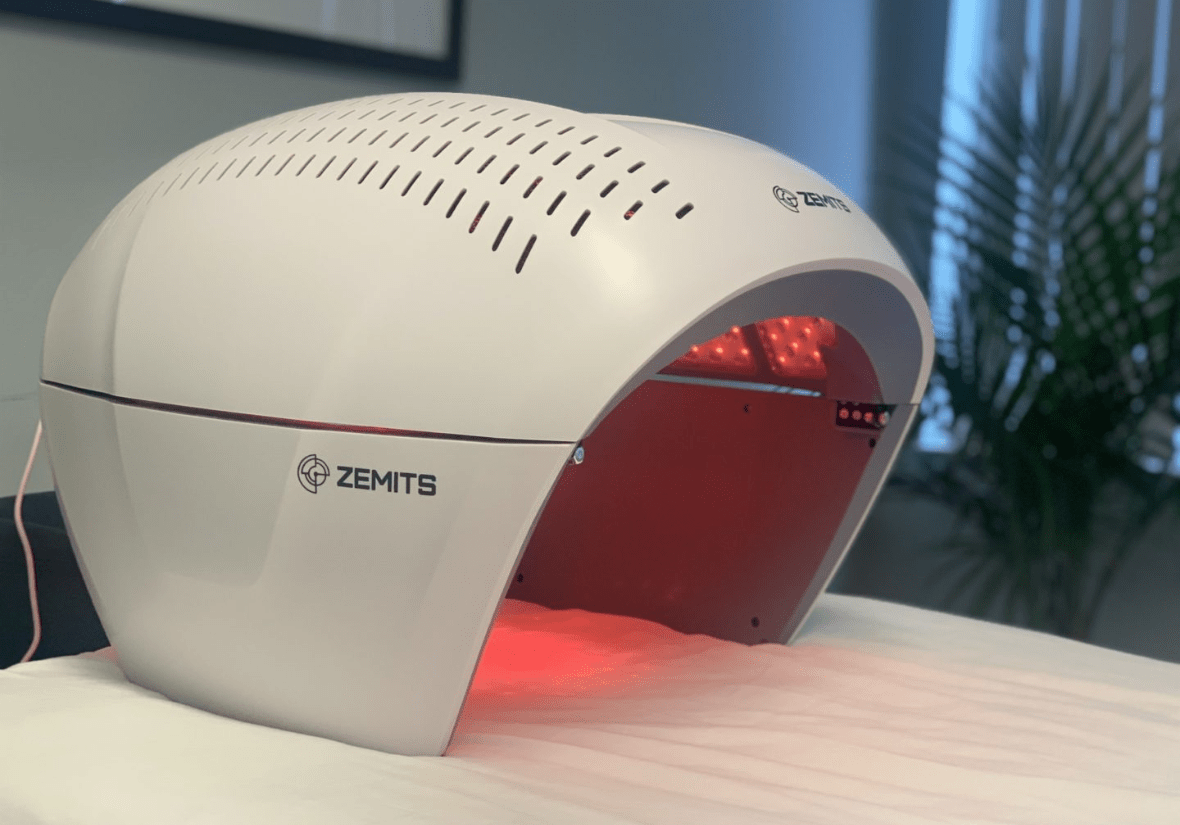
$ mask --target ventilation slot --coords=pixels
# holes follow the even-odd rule
[[[475,216],[469,228],[469,234],[474,232],[479,224],[479,223],[489,204],[489,202],[485,201]]]
[[[445,128],[451,124],[458,119],[458,116],[454,116],[449,120],[442,124],[440,128]]]
[[[467,101],[460,101],[447,108],[454,110],[453,109],[461,107]]]
[[[311,142],[323,132],[325,131],[326,127],[321,127],[307,139],[307,142]]]
[[[286,141],[290,144],[300,136],[307,128],[302,128],[295,133]]]
[[[462,189],[458,194],[444,216],[449,219],[451,218],[457,207],[467,191],[466,189]]]
[[[332,142],[344,132],[345,132],[347,127],[345,127],[340,129],[329,138],[327,142]]]
[[[404,132],[388,147],[391,149],[396,147],[404,138],[408,136],[408,132]]]
[[[600,193],[600,197],[604,198],[618,185],[618,181],[616,180],[608,184]]]
[[[396,172],[400,169],[400,165],[395,165],[393,169],[390,171],[381,184],[379,188],[383,190],[392,178]]]
[[[551,119],[548,118],[536,124],[535,123],[535,128],[539,128],[544,126],[551,122]]]
[[[560,136],[564,135],[573,130],[575,128],[572,126],[568,126],[556,133]]]
[[[501,114],[506,111],[508,111],[506,107],[492,113],[492,116],[497,116]]]
[[[537,177],[526,189],[523,194],[523,198],[527,199],[542,180],[542,177]]]
[[[555,211],[566,195],[566,191],[561,191],[556,197],[548,209],[546,215],[553,215]]]
[[[229,164],[225,167],[219,175],[217,179],[219,181],[223,179],[226,174],[233,166],[236,161],[236,158],[230,160]],[[313,154],[312,158],[316,157]]]
[[[590,210],[585,210],[575,223],[571,231],[571,236],[576,236],[590,215]]]
[[[604,153],[604,157],[611,157],[619,151],[622,148],[617,146]]]
[[[654,193],[658,193],[668,185],[669,181],[665,179],[661,181],[652,187],[651,192]]]
[[[286,167],[295,156],[294,154],[291,154],[282,164],[275,172],[275,176],[280,175]]]
[[[581,141],[581,145],[586,145],[597,139],[598,135],[592,135]]]
[[[445,141],[440,148],[433,153],[432,157],[436,158],[451,145],[451,141]]]
[[[630,220],[635,214],[643,205],[642,201],[636,201],[624,214],[624,220]]]
[[[362,128],[359,132],[347,141],[348,144],[351,144],[361,137],[368,129]]]
[[[351,168],[355,163],[356,158],[353,158],[344,168],[337,178],[338,181],[342,180],[345,175]]]
[[[397,113],[397,109],[393,109],[385,114],[378,118],[378,122],[382,121],[391,116]]]
[[[485,161],[477,170],[477,174],[482,173],[495,159],[497,155],[490,155]]]
[[[523,270],[525,263],[535,243],[537,236],[533,234],[527,242],[515,268],[515,272],[518,274]]]
[[[519,164],[518,164],[511,167],[508,171],[502,178],[500,182],[501,185],[505,184],[512,176],[519,167]]]
[[[428,104],[428,107],[432,107],[438,105],[439,105],[445,101],[445,99],[439,99],[434,102],[430,104]]]
[[[478,111],[486,107],[487,104],[482,104],[482,103],[472,108],[471,111],[474,112]]]
[[[412,147],[411,152],[415,152],[424,144],[429,140],[429,134],[420,140]]]
[[[417,112],[411,112],[400,118],[399,117],[399,122],[404,122],[415,115]]]
[[[267,145],[272,145],[284,134],[286,130],[283,130],[278,133],[269,141],[268,141]]]
[[[252,148],[264,137],[269,133],[265,132],[255,138],[249,145],[250,148]]]
[[[236,178],[240,178],[242,175],[249,167],[255,159],[255,156],[253,156],[247,160],[247,161],[238,171],[235,176]]]
[[[255,174],[256,177],[260,175],[273,160],[275,156],[272,154],[258,169]],[[183,184],[181,188],[183,189]]]
[[[492,246],[492,251],[497,251],[507,231],[513,220],[513,219],[510,215],[505,221],[495,239]]]
[[[316,156],[314,154],[309,157],[299,169],[296,173],[296,177],[300,176],[312,162]]]
[[[497,126],[484,135],[485,139],[491,137],[500,131],[502,127]]]
[[[438,113],[432,113],[420,122],[423,124],[427,123],[436,117]]]
[[[629,173],[633,173],[645,166],[645,162],[641,161],[631,166],[627,171]]]
[[[473,151],[473,147],[468,147],[456,160],[454,165],[458,165]]]
[[[199,170],[198,168],[194,168],[193,170],[181,185],[180,189],[183,190]],[[272,154],[271,158],[272,160],[274,156]]]
[[[555,159],[552,165],[556,166],[563,162],[570,154],[570,152],[566,151]]]
[[[403,190],[401,194],[403,197],[407,195],[410,190],[414,185],[420,176],[421,172],[416,172]]]
[[[358,185],[363,184],[364,182],[375,167],[377,165],[377,161],[373,161],[361,176],[357,182]]]
[[[589,164],[576,175],[576,179],[579,180],[583,179],[588,173],[594,169],[594,164]]]
[[[369,141],[368,145],[371,146],[375,144],[380,138],[387,134],[387,130],[383,130],[377,135]]]
[[[688,213],[692,211],[694,207],[692,203],[688,203],[681,207],[675,214],[678,219],[685,217]]]
[[[337,156],[332,156],[316,175],[317,178],[320,178],[327,170],[332,164],[335,160]]]
[[[524,136],[524,133],[519,133],[507,142],[507,145],[511,145],[515,144],[518,140]]]
[[[467,132],[479,125],[482,121],[474,121],[462,130],[463,134]]]
[[[535,154],[542,148],[547,145],[548,141],[543,141],[530,150],[529,154]]]
[[[443,179],[439,179],[439,180],[430,191],[423,202],[424,207],[429,204],[436,193],[443,183]]]

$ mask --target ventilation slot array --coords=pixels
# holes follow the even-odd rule
[[[587,148],[600,139],[600,134],[578,135],[574,125],[555,124],[551,118],[534,119],[530,112],[512,114],[507,107],[489,111],[487,102],[472,105],[461,99],[440,110],[450,99],[373,98],[348,109],[303,112],[266,122],[263,132],[232,133],[218,146],[208,144],[186,162],[198,161],[207,153],[250,151],[251,147],[300,144],[366,145],[375,151],[402,152],[402,158],[420,152],[426,163],[399,186],[400,197],[407,197],[424,174],[431,177],[429,164],[436,159],[446,163],[448,150],[456,153],[453,164],[458,167],[476,152],[481,141],[491,141],[493,151],[484,154],[474,174],[487,172],[503,153],[506,157],[494,171],[500,185],[509,185],[523,165],[529,182],[520,189],[522,201],[529,199],[549,176],[570,175],[575,182],[585,180],[600,167],[614,170],[612,178],[595,190],[602,201],[621,191],[632,204],[616,214],[630,222],[646,204],[626,183],[648,166],[645,160],[606,161],[624,150],[616,144],[589,159]],[[218,159],[206,168],[181,168],[165,189],[160,183],[144,203],[160,194],[217,181],[283,175],[367,184],[383,191],[398,177],[402,164],[396,163],[385,172],[385,159],[353,157],[341,166],[342,156],[322,151],[300,160],[300,152],[266,154]],[[508,215],[497,230],[490,249],[497,252],[508,240],[514,218]],[[535,246],[537,235],[532,233],[524,244],[514,269],[520,273]],[[570,237],[579,236],[592,212],[584,207],[570,225]],[[463,188],[446,205],[445,218],[456,216],[469,190]],[[548,201],[544,216],[554,217],[569,193],[562,189]],[[422,199],[422,206],[430,206],[447,181],[439,176]],[[470,221],[467,233],[474,234],[491,204],[485,199]],[[667,178],[638,184],[655,196],[671,185]],[[545,164],[561,168],[550,175],[538,175],[527,163]],[[695,208],[689,201],[673,212],[681,220]],[[526,140],[530,128],[554,130]],[[504,132],[504,122],[518,123],[519,127]],[[405,124],[405,131],[388,127],[397,123]],[[562,167],[578,151],[584,155]],[[509,117],[501,124],[494,121],[507,113]],[[509,152],[495,147],[516,147]],[[352,117],[352,124],[338,123]]]

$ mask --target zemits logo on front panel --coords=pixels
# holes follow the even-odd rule
[[[348,465],[336,465],[335,486],[346,489],[371,491],[382,490],[388,493],[416,494],[422,496],[434,496],[437,492],[437,477],[433,474],[386,469],[379,469]],[[310,454],[302,459],[296,467],[296,476],[301,486],[310,493],[316,494],[323,485],[332,479],[332,473],[327,462],[315,454]]]

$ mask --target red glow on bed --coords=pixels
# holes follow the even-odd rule
[[[532,701],[545,696],[602,696],[634,691],[636,687],[653,682],[655,665],[638,652],[661,643],[683,644],[684,635],[654,622],[590,613],[582,610],[552,611],[546,608],[510,599],[504,602],[487,641],[471,685],[468,701],[500,704],[515,699]]]

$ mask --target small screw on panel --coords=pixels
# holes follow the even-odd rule
[[[585,451],[582,445],[578,445],[573,453],[572,459],[574,464],[582,464],[585,458]]]

